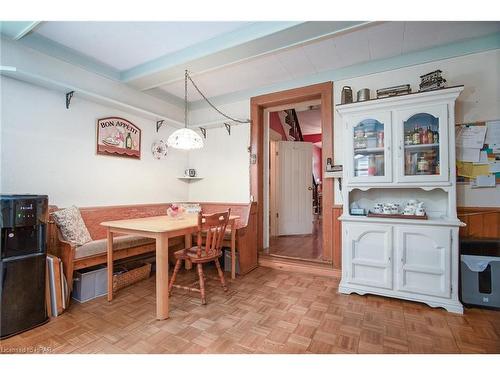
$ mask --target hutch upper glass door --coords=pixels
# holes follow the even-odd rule
[[[399,143],[398,162],[398,181],[412,181],[416,182],[433,181],[444,181],[448,180],[448,141],[447,106],[445,105],[416,108],[410,110],[398,111],[397,116],[397,122]]]
[[[349,127],[351,132],[349,148],[349,163],[351,163],[349,177],[350,182],[390,182],[392,178],[391,157],[390,153],[391,137],[390,113],[382,113],[367,117],[353,117],[349,123]]]

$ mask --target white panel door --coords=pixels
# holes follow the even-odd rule
[[[349,283],[357,284],[366,286],[392,289],[392,226],[388,225],[372,224],[358,224],[350,223],[345,225],[345,237],[346,239],[344,247],[348,252],[343,254],[347,257],[347,265],[346,276]]]
[[[279,202],[278,213],[278,235],[312,234],[313,223],[312,172],[312,143],[280,141],[276,143],[277,161],[276,165],[277,173],[277,198]]]
[[[401,226],[395,228],[396,236],[396,249],[398,256],[397,277],[397,286],[398,290],[408,292],[449,298],[451,293],[451,228],[431,228],[411,226]]]

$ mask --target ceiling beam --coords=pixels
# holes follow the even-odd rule
[[[28,34],[42,22],[40,21],[2,21],[0,24],[0,32],[4,35],[13,40],[19,40]]]
[[[256,30],[252,33],[246,28],[211,40],[175,53],[163,57],[121,73],[121,79],[133,87],[145,91],[178,81],[183,79],[185,69],[190,70],[192,76],[278,51],[314,42],[341,33],[364,27],[373,22],[349,21],[329,21],[327,22],[298,22],[280,23],[272,28],[266,23],[258,23],[259,27],[267,27],[266,32]]]

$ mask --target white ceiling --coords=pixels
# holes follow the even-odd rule
[[[165,55],[200,43],[250,24],[250,22],[43,22],[36,28],[34,32],[119,70],[125,70]]]
[[[313,110],[299,111],[298,110],[297,115],[301,129],[303,135],[320,134],[322,133],[321,126],[321,109],[311,109]]]
[[[500,22],[386,22],[299,47],[269,54],[200,74],[195,74],[194,78],[200,88],[207,96],[212,97],[256,88],[299,78],[305,76],[369,61],[398,56],[407,53],[461,40],[482,36],[500,31]],[[182,98],[184,88],[182,80],[161,86],[161,90]],[[190,102],[201,98],[190,90]]]

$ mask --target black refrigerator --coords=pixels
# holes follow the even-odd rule
[[[0,268],[0,337],[5,338],[27,330],[42,324],[48,320],[46,308],[46,232],[48,201],[47,195],[0,195],[1,208],[0,221],[1,235]]]

